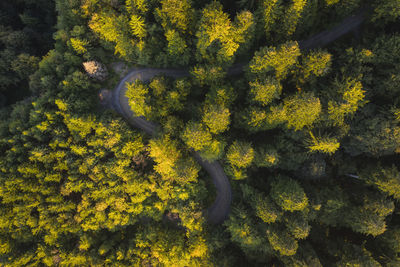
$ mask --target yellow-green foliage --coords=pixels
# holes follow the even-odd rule
[[[309,148],[311,152],[320,152],[324,153],[331,154],[335,153],[340,146],[340,144],[336,138],[322,137],[315,137],[310,131],[311,138],[310,143],[308,147]]]
[[[400,199],[400,174],[396,166],[392,165],[394,166],[384,168],[378,165],[377,170],[371,173],[366,173],[361,175],[361,178],[365,180],[369,184],[376,186],[380,190],[390,196],[396,199]]]
[[[295,211],[300,211],[304,209],[308,206],[308,199],[303,189],[298,182],[292,179],[281,177],[276,180],[276,181],[272,183],[272,186],[270,194],[272,198],[275,202],[277,204],[284,210],[292,212]]]
[[[224,151],[226,144],[224,141],[213,139],[209,145],[203,148],[200,152],[201,157],[211,162],[219,159],[223,156],[225,151]]]
[[[199,151],[208,146],[211,145],[212,140],[212,136],[208,129],[201,123],[199,123],[189,122],[185,129],[183,133],[182,138],[187,145],[197,151]]]
[[[168,30],[167,32],[166,30],[165,36],[168,42],[168,53],[172,55],[177,56],[183,54],[187,46],[184,38],[181,37],[177,31],[173,30]]]
[[[278,251],[280,255],[287,256],[295,255],[298,248],[298,242],[289,234],[287,230],[276,229],[275,227],[270,227],[266,232],[269,243],[270,243],[274,250]]]
[[[89,23],[89,27],[97,34],[103,39],[109,42],[113,42],[115,45],[115,53],[117,53],[124,57],[126,57],[133,53],[132,51],[134,47],[137,43],[130,37],[127,30],[129,25],[129,18],[124,15],[117,15],[110,13],[102,12],[98,14],[97,13],[93,14]]]
[[[307,0],[292,0],[292,5],[286,10],[285,15],[283,19],[284,22],[282,26],[285,31],[284,33],[286,37],[289,36],[293,35],[295,31],[303,10],[306,4],[307,4]]]
[[[254,158],[255,153],[253,148],[252,148],[250,143],[235,141],[228,149],[226,156],[229,163],[233,166],[235,166],[241,168],[245,168],[250,166]]]
[[[277,48],[273,47],[265,47],[255,53],[255,55],[250,62],[249,67],[251,72],[257,74],[267,73],[270,72],[274,72],[278,80],[281,80],[285,78],[289,72],[290,69],[297,63],[297,59],[301,54],[299,47],[297,42],[290,42],[283,44]]]
[[[255,158],[255,162],[258,167],[271,167],[276,166],[279,162],[279,156],[276,150],[275,149],[267,148],[258,148],[257,151]]]
[[[165,30],[170,29],[176,29],[179,33],[184,33],[193,29],[192,25],[194,17],[194,9],[192,9],[190,0],[160,0],[161,8],[156,8],[155,12],[158,17],[160,17],[162,26]]]
[[[128,25],[128,18],[124,16],[117,17],[116,15],[108,13],[98,13],[100,14],[94,13],[89,23],[89,27],[96,33],[97,33],[106,40],[112,42],[118,42],[118,40],[122,38],[123,32],[121,26]]]
[[[77,38],[71,38],[70,41],[73,48],[78,54],[83,54],[87,52],[87,47],[89,43],[88,41],[79,39]]]
[[[165,136],[162,138],[150,140],[150,156],[154,159],[157,164],[155,167],[155,170],[164,176],[168,177],[174,174],[174,167],[178,161],[181,156],[181,153],[177,147],[177,142],[172,140],[169,136]]]
[[[300,130],[306,126],[310,126],[318,119],[322,109],[321,105],[320,100],[309,93],[302,94],[297,94],[288,98],[284,99],[283,112],[288,128],[292,128],[296,130]]]
[[[145,37],[146,35],[145,22],[143,18],[140,16],[135,14],[131,16],[129,23],[131,30],[133,34],[134,35],[140,39]]]
[[[170,138],[168,135],[166,135],[159,138],[150,141],[150,155],[154,160],[158,164],[153,168],[166,180],[175,180],[184,183],[196,181],[199,170],[199,166],[198,166],[191,157],[187,158],[187,155],[183,156],[178,147],[178,143]]]
[[[211,133],[216,134],[223,132],[228,129],[228,128],[230,121],[229,116],[230,118],[230,113],[229,109],[219,105],[207,105],[204,110],[203,118],[203,122],[207,125],[210,130]]]
[[[125,3],[127,11],[131,13],[137,12],[140,13],[144,13],[148,11],[148,1],[146,0],[126,0]]]
[[[262,81],[258,80],[258,79],[252,82],[249,82],[250,88],[250,92],[253,96],[252,100],[257,103],[262,104],[260,105],[265,106],[272,102],[275,99],[279,99],[282,91],[282,87],[280,83],[274,77],[270,77]]]
[[[255,212],[257,217],[258,217],[264,222],[269,224],[275,222],[282,216],[282,212],[270,198],[264,198],[266,199],[258,198],[254,203]]]
[[[327,6],[332,5],[339,3],[341,0],[325,0],[326,5],[329,5]]]
[[[278,15],[276,11],[279,5],[278,4],[278,0],[264,0],[262,5],[263,11],[264,26],[267,37],[269,37],[269,35],[278,17]]]
[[[246,37],[252,29],[253,21],[253,17],[251,13],[247,11],[242,11],[237,17],[237,19],[233,25],[228,14],[223,12],[222,5],[218,2],[214,1],[203,9],[200,23],[200,27],[196,35],[198,39],[197,44],[197,48],[200,54],[203,58],[207,58],[208,56],[207,48],[215,41],[219,41],[221,46],[217,53],[219,61],[230,60],[239,47],[240,44],[246,41]]]
[[[214,84],[219,82],[225,77],[226,73],[220,66],[213,66],[205,65],[207,66],[200,65],[202,66],[196,65],[198,66],[195,66],[191,72],[191,73],[194,77],[195,81],[196,82],[201,85],[209,85]]]
[[[327,52],[318,51],[316,52],[312,52],[303,57],[302,63],[299,67],[301,70],[302,75],[301,82],[305,82],[306,81],[311,77],[313,76],[318,77],[325,75],[330,69],[331,65],[331,56],[332,55]]]
[[[126,83],[127,90],[126,91],[126,98],[127,96],[129,102],[129,106],[136,116],[149,116],[151,112],[151,107],[146,103],[148,98],[148,94],[149,90],[147,85],[144,84],[138,80],[134,82],[130,83]]]
[[[329,117],[332,121],[334,125],[343,125],[345,117],[349,115],[353,115],[358,109],[358,108],[363,106],[366,102],[364,101],[365,93],[363,89],[362,83],[360,81],[351,79],[347,79],[344,83],[338,85],[341,92],[342,90],[342,101],[338,102],[329,101],[328,105],[328,109]]]

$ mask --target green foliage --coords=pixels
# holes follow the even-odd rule
[[[269,242],[273,248],[274,250],[278,251],[280,255],[286,256],[290,256],[295,254],[298,248],[298,242],[292,237],[290,235],[286,230],[283,230],[279,228],[273,227],[269,227],[266,233]]]
[[[374,22],[381,19],[385,21],[385,22],[389,22],[396,21],[396,20],[400,15],[400,1],[398,0],[387,0],[385,1],[379,0],[375,2],[374,3],[374,13],[372,17],[372,21]]]
[[[271,167],[275,166],[279,163],[280,157],[276,149],[267,147],[268,148],[261,148],[257,148],[257,149],[255,157],[255,162],[256,166],[261,167]]]
[[[292,214],[286,218],[285,219],[287,228],[293,237],[297,239],[306,239],[308,236],[311,229],[311,227],[306,219],[303,214],[299,214],[293,213],[295,214]]]
[[[213,139],[209,145],[203,148],[200,152],[201,157],[211,162],[222,158],[224,155],[225,150],[226,142],[222,140]]]
[[[245,251],[260,251],[264,253],[270,249],[267,244],[268,243],[263,233],[259,233],[255,225],[250,219],[246,211],[242,208],[236,208],[232,211],[232,215],[229,220],[225,223],[229,232],[231,235],[231,240],[236,243],[240,245]]]
[[[394,165],[390,167],[382,168],[379,164],[372,172],[368,172],[362,173],[361,178],[365,180],[369,184],[373,185],[383,192],[390,196],[394,197],[396,199],[400,199],[400,174],[398,170]]]
[[[394,122],[392,118],[388,118],[382,114],[378,113],[373,117],[368,117],[360,116],[358,123],[351,128],[349,142],[343,145],[346,151],[352,155],[368,154],[375,156],[390,155],[399,151],[400,143],[400,128],[396,122]]]
[[[327,0],[315,1],[295,0],[230,1],[150,0],[56,0],[56,9],[50,0],[17,0],[0,2],[0,97],[14,98],[7,105],[27,95],[28,83],[33,96],[0,111],[0,266],[198,266],[398,266],[399,238],[397,223],[399,172],[395,166],[400,148],[399,108],[400,68],[400,37],[394,32],[398,24],[397,1]],[[135,115],[143,116],[159,125],[164,131],[150,140],[131,129],[104,106],[98,107],[99,89],[114,87],[120,73],[111,69],[122,59],[127,66],[159,67],[189,69],[190,77],[177,79],[157,76],[147,85],[139,81],[126,84],[129,104]],[[206,190],[212,188],[211,181],[191,156],[192,149],[206,161],[223,160],[225,172],[232,180],[233,202],[224,227],[206,226],[204,214],[214,199],[229,195],[228,189],[216,197]],[[339,24],[339,19],[353,13],[365,4],[371,6],[372,23],[354,30],[362,38],[341,38],[326,46],[330,53],[322,50],[301,51],[295,40],[307,40],[310,36]],[[90,79],[82,70],[82,61],[98,60],[110,66],[111,79],[101,82]],[[52,28],[56,29],[54,50],[47,52],[53,45]],[[237,70],[247,64],[252,57],[244,75]],[[55,10],[58,16],[56,26],[53,18]],[[221,188],[216,178],[217,194]]]
[[[204,66],[195,66],[191,72],[192,75],[197,83],[201,85],[212,85],[220,82],[222,78],[224,78],[226,74],[221,67],[216,67],[211,65],[208,65]]]
[[[292,212],[295,211],[300,211],[306,208],[308,204],[308,199],[303,189],[298,182],[289,178],[281,177],[272,183],[271,191],[270,194],[273,200],[284,210]]]
[[[185,41],[179,34],[179,33],[174,30],[168,30],[165,34],[165,36],[168,42],[168,53],[173,56],[179,56],[183,54],[186,50],[187,46]],[[188,62],[189,58],[185,61]]]

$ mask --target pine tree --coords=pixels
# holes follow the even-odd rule
[[[252,148],[250,143],[244,142],[235,141],[228,149],[226,156],[229,163],[233,166],[241,168],[245,168],[250,166],[254,158],[254,149]]]
[[[284,210],[292,212],[295,211],[300,211],[306,208],[308,204],[308,199],[303,189],[298,182],[289,178],[281,177],[272,183],[271,191],[270,194],[273,200]]]
[[[304,93],[298,94],[284,99],[283,109],[283,113],[287,122],[287,127],[296,130],[300,130],[307,126],[311,126],[319,117],[322,109],[321,104],[319,98],[314,97],[312,93]]]
[[[255,53],[255,55],[249,64],[250,72],[258,75],[271,73],[275,75],[278,80],[282,80],[286,78],[291,68],[297,63],[297,59],[301,54],[297,42],[290,42],[283,44],[277,48],[273,47],[265,47]]]
[[[209,105],[211,106],[206,106],[204,109],[203,119],[202,119],[205,125],[209,128],[211,133],[216,134],[226,131],[229,127],[230,119],[229,120],[230,114],[229,109],[223,107],[219,105]]]

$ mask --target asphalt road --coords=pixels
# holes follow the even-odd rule
[[[144,68],[140,69],[133,69],[122,79],[114,91],[113,91],[111,103],[114,110],[121,114],[132,126],[140,129],[153,137],[157,132],[158,125],[147,120],[143,117],[136,116],[130,108],[128,99],[125,95],[127,89],[125,85],[128,82],[133,82],[139,80],[146,82],[155,76],[161,74],[176,78],[187,76],[190,74],[187,71],[170,69],[163,69]],[[193,152],[193,156],[197,161],[208,173],[212,179],[217,191],[216,199],[212,205],[208,208],[206,216],[208,221],[213,224],[218,224],[223,222],[228,216],[232,199],[232,192],[229,180],[224,172],[222,167],[218,161],[210,162],[203,160],[197,152]],[[229,71],[229,74],[235,74],[240,72],[242,68],[242,64],[232,71]]]

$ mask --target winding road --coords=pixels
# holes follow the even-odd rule
[[[128,82],[133,82],[139,80],[146,82],[150,80],[155,76],[161,74],[176,78],[188,76],[189,72],[183,70],[163,69],[144,68],[142,69],[133,69],[122,79],[112,94],[111,102],[112,108],[123,116],[132,126],[140,129],[151,136],[155,136],[159,127],[156,123],[151,122],[142,117],[136,116],[130,108],[128,99],[125,94],[127,89],[125,84]],[[203,160],[197,152],[193,152],[193,156],[202,167],[208,172],[212,179],[217,191],[216,198],[213,204],[207,209],[207,218],[210,223],[215,224],[222,223],[227,217],[230,211],[230,206],[232,199],[232,192],[229,180],[222,167],[218,161],[210,162]],[[233,73],[237,72],[235,69]]]
[[[151,136],[155,136],[160,126],[153,122],[148,121],[144,117],[136,116],[130,108],[128,99],[125,95],[127,89],[125,85],[128,82],[133,82],[138,79],[144,82],[148,82],[155,76],[161,74],[175,78],[189,76],[189,72],[185,70],[175,69],[139,68],[135,68],[130,71],[120,82],[116,88],[112,93],[110,102],[108,103],[112,108],[123,116],[132,126],[140,129]],[[232,192],[229,180],[222,167],[218,161],[210,162],[203,160],[197,152],[192,152],[193,156],[200,165],[208,172],[212,179],[217,191],[216,198],[213,204],[207,209],[207,218],[209,223],[214,224],[222,223],[229,215],[232,198]],[[306,50],[327,45],[341,36],[359,27],[365,18],[365,9],[359,12],[346,18],[337,26],[330,30],[322,32],[304,41],[299,41],[299,45],[302,50]],[[227,73],[229,75],[236,75],[241,73],[246,64],[240,63],[232,66]]]

